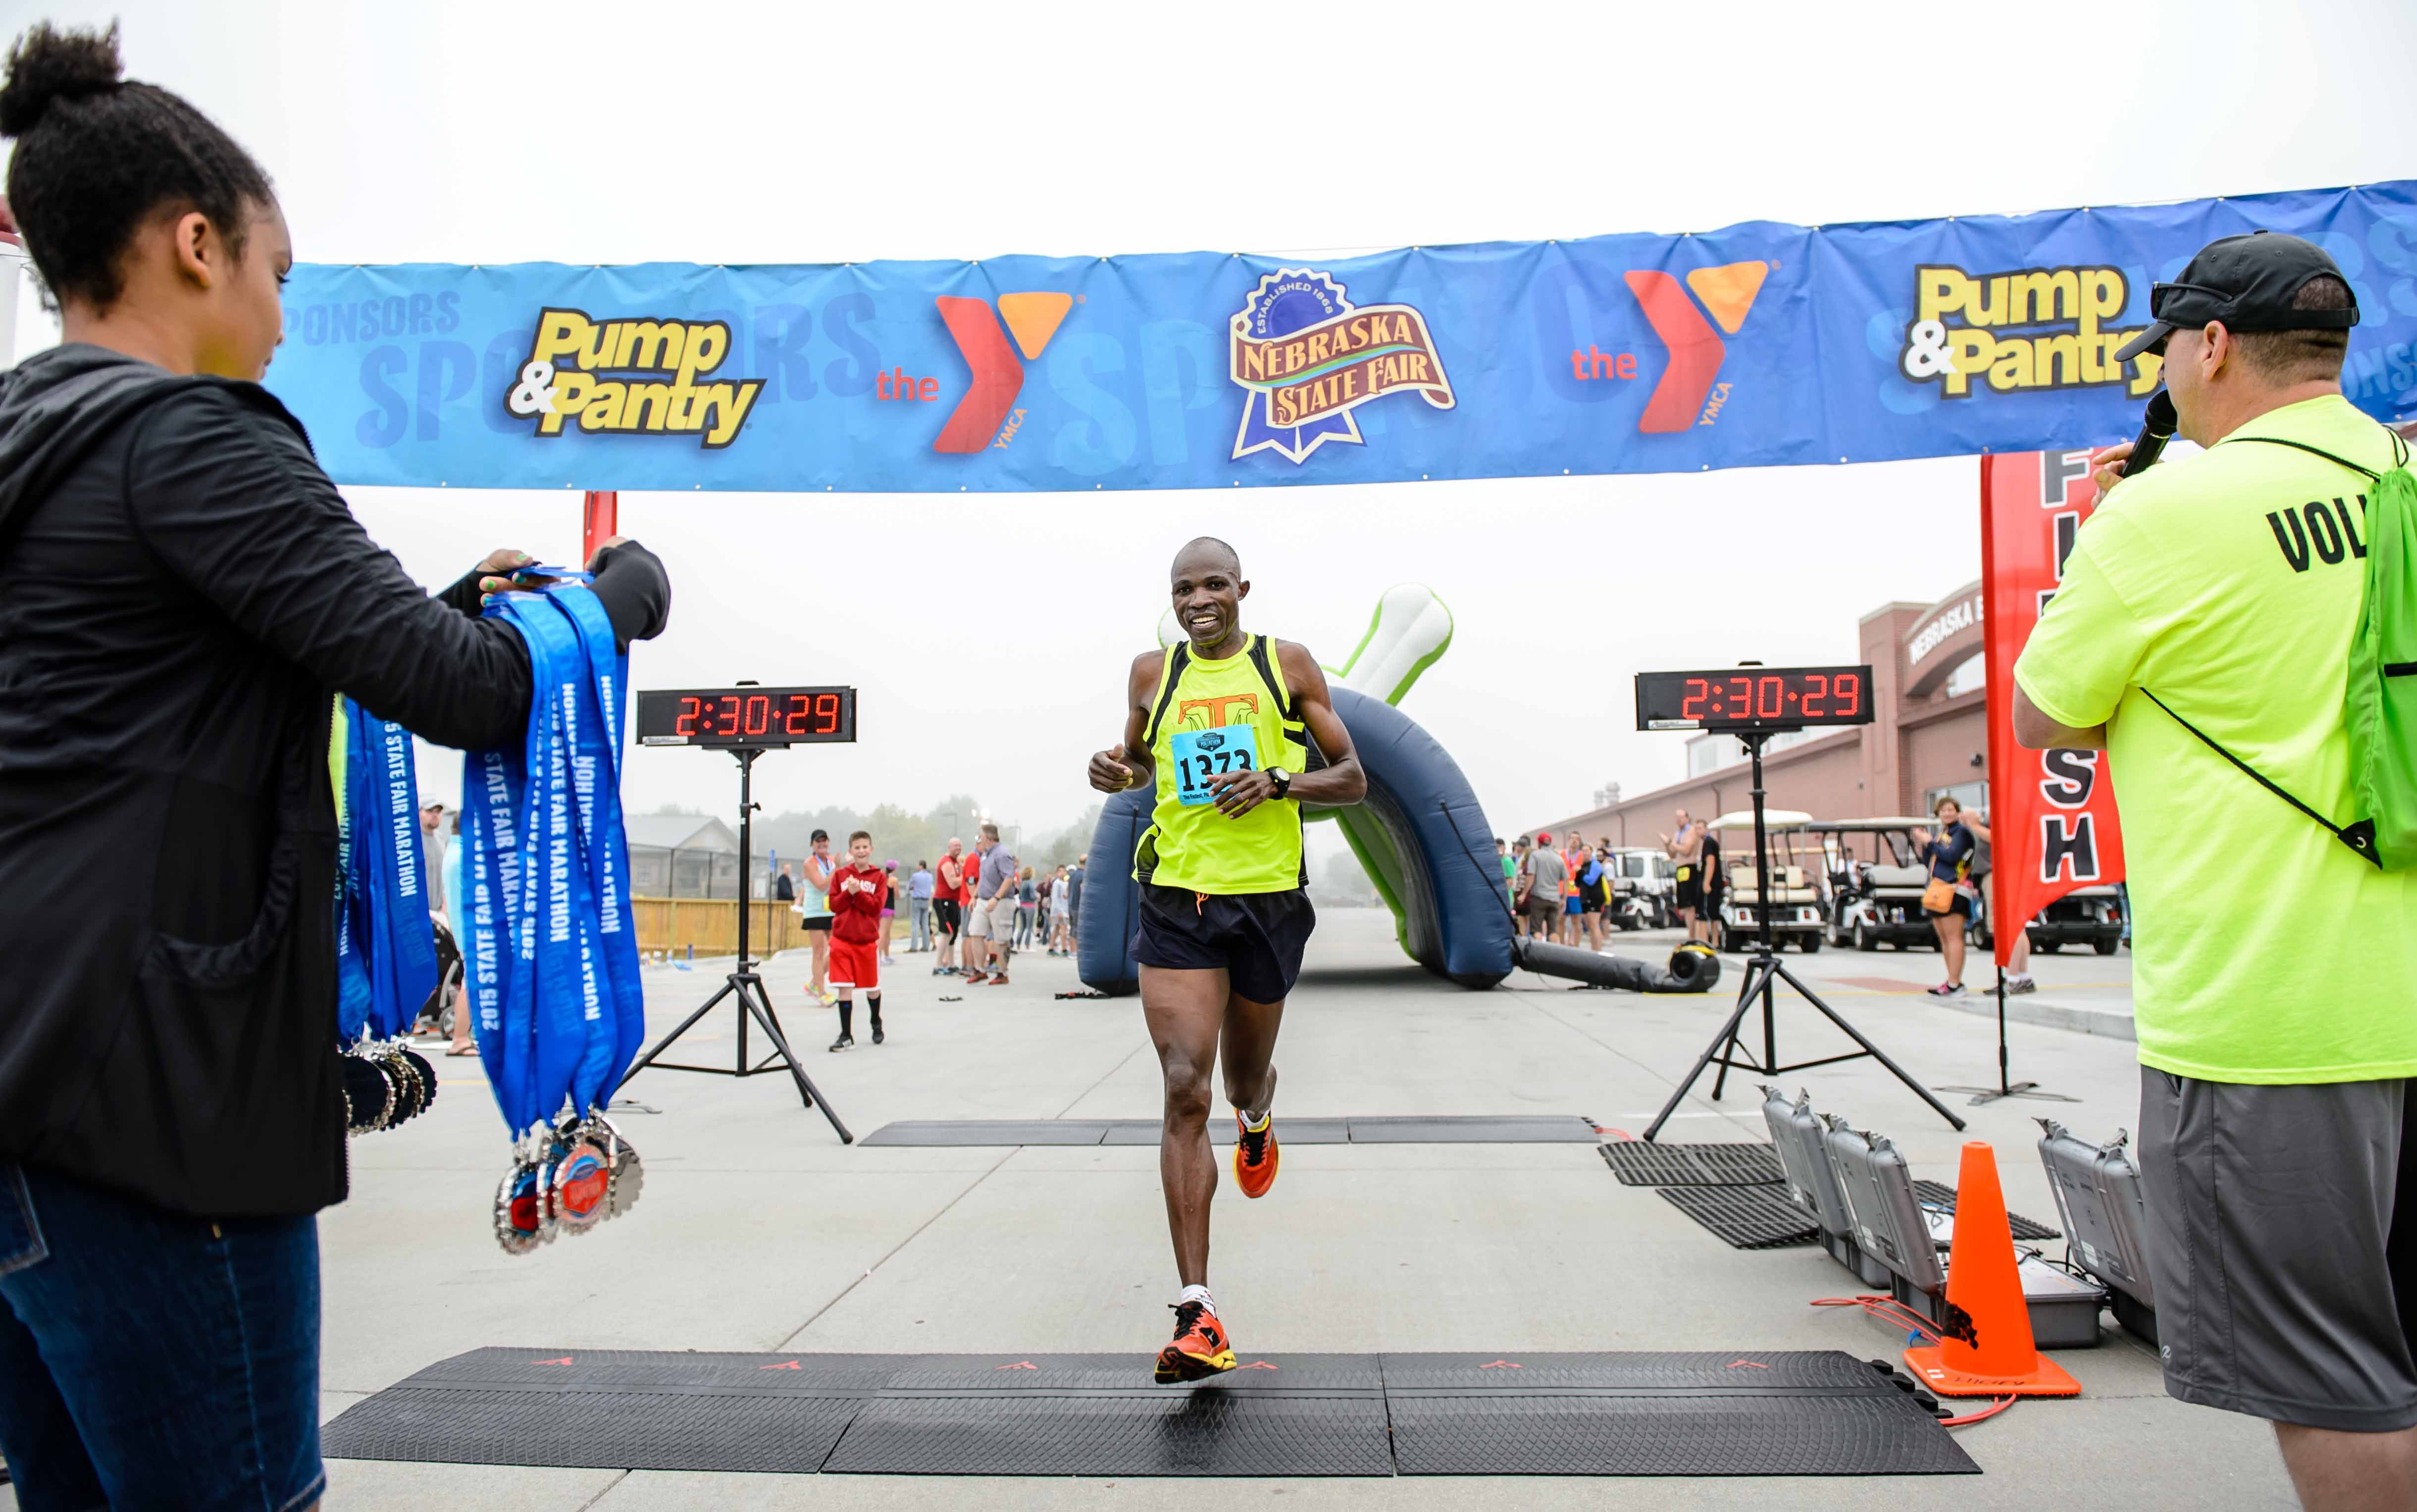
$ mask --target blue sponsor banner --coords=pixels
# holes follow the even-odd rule
[[[2265,227],[2311,237],[2339,261],[2360,301],[2344,387],[2363,409],[2386,421],[2417,416],[2417,182],[1996,218],[1809,228],[1756,221],[1708,234],[1408,249],[1337,262],[1214,253],[809,265],[298,265],[286,293],[286,339],[267,383],[307,424],[325,465],[342,482],[377,485],[823,491],[1082,491],[1662,472],[2028,450],[2132,434],[2158,363],[2112,355],[2149,318],[2150,289],[2215,236]]]

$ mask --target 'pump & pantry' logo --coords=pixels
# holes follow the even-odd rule
[[[581,431],[593,433],[693,435],[707,450],[726,447],[736,438],[763,386],[761,380],[702,380],[721,366],[732,345],[727,322],[647,318],[598,321],[578,310],[549,308],[541,311],[527,358],[504,402],[509,414],[536,420],[536,437],[556,438],[574,416]]]

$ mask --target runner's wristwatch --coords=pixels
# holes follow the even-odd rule
[[[1279,800],[1287,797],[1293,775],[1288,769],[1278,766],[1269,768],[1269,775],[1275,790],[1275,795]]]

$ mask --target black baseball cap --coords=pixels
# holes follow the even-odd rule
[[[2262,230],[2221,238],[2205,246],[2182,270],[2177,281],[2153,283],[2151,299],[2151,325],[2116,353],[2117,362],[2127,361],[2146,351],[2163,355],[2168,337],[2179,327],[2220,322],[2235,332],[2351,328],[2360,320],[2353,293],[2349,306],[2335,310],[2297,310],[2291,307],[2301,289],[2313,279],[2327,276],[2348,281],[2331,256],[2315,244],[2293,235]]]

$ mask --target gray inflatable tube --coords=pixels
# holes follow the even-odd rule
[[[1334,686],[1330,695],[1370,779],[1364,803],[1348,809],[1309,811],[1312,818],[1332,818],[1396,916],[1398,938],[1407,955],[1435,975],[1471,989],[1491,988],[1513,968],[1511,925],[1489,827],[1468,784],[1443,747],[1416,722],[1389,703]],[[1139,975],[1130,949],[1138,924],[1137,897],[1128,863],[1155,800],[1152,788],[1115,794],[1106,802],[1093,838],[1079,918],[1078,975],[1093,990],[1117,995],[1137,991]],[[1313,745],[1312,765],[1321,764]]]

